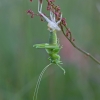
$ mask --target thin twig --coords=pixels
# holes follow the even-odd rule
[[[62,25],[61,26],[62,32],[64,35],[75,48],[84,54],[89,57],[93,60],[100,65],[100,61],[99,61],[93,56],[89,53],[83,50],[77,46],[76,45],[75,43],[66,36],[64,31]]]

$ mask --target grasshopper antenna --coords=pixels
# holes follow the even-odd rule
[[[44,73],[47,69],[52,63],[51,63],[45,67],[40,74],[36,85],[34,94],[33,99],[33,100],[37,100],[37,96],[39,87],[42,77]]]

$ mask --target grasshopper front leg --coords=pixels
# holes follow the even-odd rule
[[[37,44],[33,45],[33,47],[40,48],[49,49],[53,49],[58,48],[59,50],[59,46],[57,45],[53,45],[46,43],[42,44]]]

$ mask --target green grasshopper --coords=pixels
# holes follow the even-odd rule
[[[49,56],[48,60],[49,59],[50,60],[50,64],[45,67],[40,74],[39,78],[38,79],[34,94],[34,96],[33,100],[38,100],[37,99],[37,96],[40,83],[40,82],[45,71],[51,64],[55,64],[61,68],[63,70],[63,71],[65,75],[65,69],[62,68],[63,67],[59,65],[62,64],[62,61],[60,61],[60,56],[58,54],[60,50],[62,47],[61,48],[57,39],[56,32],[57,31],[52,31],[54,32],[50,32],[49,43],[40,44],[36,44],[32,46],[38,48],[44,48],[48,54]],[[36,99],[35,98],[36,95]]]
[[[55,64],[59,66],[64,72],[65,75],[65,70],[58,64],[62,64],[62,61],[60,61],[60,56],[58,54],[60,50],[62,47],[61,48],[58,40],[57,41],[56,31],[52,31],[54,32],[50,32],[49,41],[49,43],[40,44],[36,44],[32,46],[38,48],[44,48],[48,54],[49,56],[49,58],[47,59],[49,59],[51,64]]]
[[[51,64],[55,64],[61,68],[62,71],[63,69],[64,75],[65,73],[65,69],[62,68],[63,67],[59,65],[62,64],[62,61],[60,61],[60,56],[58,54],[60,50],[62,47],[61,47],[57,38],[56,31],[60,31],[60,29],[58,25],[61,21],[62,17],[62,13],[61,16],[61,17],[59,21],[57,23],[56,20],[55,15],[51,10],[50,13],[50,19],[45,16],[42,12],[42,3],[40,3],[40,0],[38,0],[38,11],[41,16],[48,22],[48,30],[50,31],[49,42],[50,43],[38,44],[33,45],[33,47],[40,48],[44,48],[48,54],[49,56],[48,60],[49,59],[50,60],[50,64],[45,67],[40,74],[37,82],[33,98],[33,100],[37,100],[37,96],[40,83],[41,80],[43,75],[46,70]],[[39,7],[40,5],[40,9]]]

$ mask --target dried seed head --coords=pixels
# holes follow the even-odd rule
[[[33,11],[29,9],[28,11],[27,9],[27,14],[31,15],[31,18],[33,18],[35,14],[34,13]]]
[[[55,2],[55,0],[48,0],[48,2]]]
[[[64,26],[68,25],[66,23],[66,19],[64,18],[62,18],[62,21],[61,21]]]

